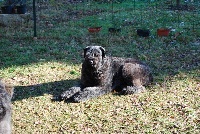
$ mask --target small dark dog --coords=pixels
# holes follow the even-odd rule
[[[151,75],[149,67],[143,63],[137,60],[130,58],[108,57],[105,56],[105,50],[103,47],[99,46],[89,46],[84,49],[84,61],[82,65],[81,77],[81,81],[80,86],[70,88],[70,89],[62,93],[60,97],[65,100],[67,101],[78,102],[85,101],[91,98],[106,94],[114,90],[120,94],[129,94],[138,93],[144,90],[144,86],[148,84],[153,81],[152,75]]]
[[[11,100],[13,93],[13,87],[8,85],[6,85],[0,81],[0,134],[11,134]]]

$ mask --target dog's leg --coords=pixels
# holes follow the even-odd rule
[[[145,87],[143,86],[137,86],[139,87],[133,86],[128,86],[125,88],[123,88],[123,90],[119,92],[119,95],[126,95],[131,94],[144,92],[145,91]]]
[[[106,94],[110,92],[111,92],[111,90],[107,90],[101,87],[89,87],[85,88],[81,91],[77,93],[73,96],[72,97],[72,101],[75,102],[83,102],[96,97]]]
[[[78,92],[82,91],[81,90],[81,88],[79,87],[73,87],[69,88],[69,90],[65,91],[60,95],[62,101],[63,100],[67,100],[68,99]]]

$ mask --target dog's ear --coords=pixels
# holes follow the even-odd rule
[[[99,47],[102,52],[102,57],[105,58],[105,48],[104,48],[100,46],[101,47]]]
[[[14,87],[11,85],[7,84],[6,83],[5,88],[7,92],[10,96],[12,98],[14,90]]]
[[[0,89],[6,91],[10,96],[12,99],[14,87],[9,84],[6,84],[1,81],[0,82]]]
[[[82,50],[84,50],[84,58],[85,58],[87,50],[91,47],[89,46],[88,46]]]

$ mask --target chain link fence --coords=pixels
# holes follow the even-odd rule
[[[105,44],[114,41],[111,39],[115,38],[115,40],[120,40],[125,43],[125,42],[130,43],[130,39],[131,40],[140,36],[145,37],[156,38],[158,33],[158,29],[167,29],[170,31],[169,34],[163,36],[175,37],[181,34],[186,37],[191,32],[195,32],[199,33],[200,23],[200,1],[196,0],[181,0],[177,5],[177,1],[167,0],[99,0],[36,0],[36,21],[37,33],[38,38],[50,38],[65,39],[70,41],[72,38],[78,40],[82,42],[95,43],[99,42]],[[21,30],[17,30],[17,33],[21,32],[29,36],[33,36],[33,18],[31,17],[29,21],[27,21],[18,27]],[[27,14],[33,15],[32,1],[27,1]],[[140,30],[144,30],[144,35],[139,33]],[[12,27],[8,28],[12,30]]]

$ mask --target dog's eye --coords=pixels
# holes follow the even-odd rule
[[[100,54],[94,53],[94,57],[98,57],[99,55]]]
[[[88,52],[87,51],[86,56],[89,56],[91,54]]]

